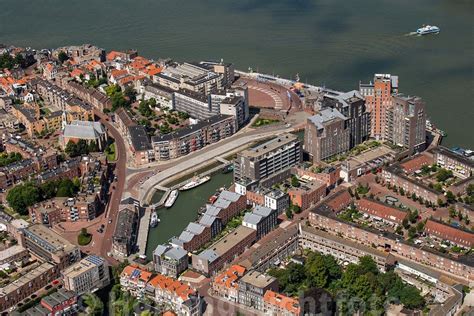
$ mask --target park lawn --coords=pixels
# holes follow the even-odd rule
[[[258,118],[253,124],[252,126],[255,127],[259,127],[272,124],[277,123],[280,121],[276,119],[270,119]]]
[[[105,152],[108,161],[115,161],[116,159],[116,146],[115,142],[111,144],[106,148]]]
[[[92,238],[92,234],[86,233],[87,234],[80,233],[78,236],[78,244],[81,246],[85,246],[89,244],[91,242]]]

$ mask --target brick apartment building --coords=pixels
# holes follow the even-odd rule
[[[303,183],[298,187],[289,189],[288,192],[291,201],[293,205],[300,206],[301,210],[305,210],[318,203],[322,198],[326,196],[326,184],[318,181],[310,181],[312,182]]]
[[[355,205],[358,211],[368,215],[374,219],[379,220],[392,225],[401,225],[404,219],[407,217],[408,213],[399,209],[392,207],[380,202],[362,197],[360,200],[355,200]]]
[[[349,222],[344,222],[335,215],[336,210],[330,206],[326,201],[311,211],[308,217],[311,225],[326,231],[331,234],[355,241],[360,244],[371,247],[375,244],[375,249],[379,249],[383,251],[388,251],[394,255],[419,263],[434,267],[462,278],[470,282],[474,281],[474,267],[468,257],[451,258],[440,253],[435,252],[429,248],[425,247],[416,247],[401,240],[396,235],[370,228],[360,227],[353,223]]]
[[[453,226],[446,225],[433,220],[428,220],[425,225],[424,232],[438,240],[446,240],[452,243],[461,247],[468,248],[472,248],[474,245],[474,234],[470,232],[452,227]]]
[[[238,128],[235,124],[235,119],[233,116],[217,114],[201,121],[196,124],[185,127],[171,133],[165,135],[155,136],[151,138],[151,142],[155,155],[155,160],[159,161],[172,159],[187,155],[208,145],[231,136],[236,132]]]
[[[427,185],[419,181],[414,179],[410,176],[406,174],[400,164],[394,164],[390,166],[383,168],[382,172],[382,176],[385,182],[398,187],[403,188],[405,192],[411,194],[415,193],[417,197],[421,197],[424,201],[428,201],[437,206],[439,200],[445,202],[446,199],[443,193],[437,191],[431,188]]]

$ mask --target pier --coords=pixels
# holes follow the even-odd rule
[[[138,251],[138,255],[145,255],[146,253],[146,248],[150,223],[151,214],[154,209],[150,207],[146,207],[143,215],[140,220],[138,235],[137,240]]]

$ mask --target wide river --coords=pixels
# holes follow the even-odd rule
[[[135,48],[143,55],[151,58],[170,57],[180,60],[222,59],[234,62],[238,68],[245,70],[251,68],[293,79],[298,72],[302,81],[344,90],[357,88],[359,81],[369,82],[374,73],[388,73],[400,75],[400,90],[406,94],[417,94],[426,100],[429,115],[433,122],[449,134],[445,144],[452,146],[474,147],[472,121],[474,117],[473,67],[473,6],[471,0],[360,0],[356,1],[336,0],[187,0],[80,0],[65,1],[55,0],[0,0],[0,43],[42,48],[89,42],[109,50]],[[419,37],[406,35],[423,24],[433,24],[442,28],[439,35]]]

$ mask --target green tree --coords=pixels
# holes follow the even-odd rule
[[[452,203],[456,202],[456,198],[452,191],[447,191],[446,194],[446,196],[448,203]]]
[[[409,285],[405,285],[399,294],[400,300],[400,301],[406,308],[411,309],[415,309],[424,306],[425,302],[424,298],[421,296],[419,290],[417,289],[413,286]]]
[[[136,96],[137,94],[135,90],[134,90],[132,86],[127,86],[124,91],[124,96],[128,99],[129,103],[130,104],[136,101]]]
[[[292,175],[291,180],[291,185],[294,187],[299,187],[300,185],[300,183],[298,179],[295,175]]]
[[[27,183],[18,185],[13,188],[9,191],[7,195],[7,200],[10,206],[13,210],[17,212],[21,215],[27,215],[28,213],[27,208],[33,205],[41,200],[40,192],[38,188],[34,185],[29,182]]]
[[[83,298],[84,302],[87,306],[87,313],[88,315],[97,316],[103,315],[104,309],[104,305],[100,298],[96,295],[92,293],[87,293],[83,295]]]
[[[448,179],[453,176],[453,174],[451,170],[447,170],[447,169],[442,168],[440,169],[439,169],[436,175],[436,177],[437,181],[442,182],[446,181]]]
[[[58,60],[59,60],[61,64],[68,60],[69,58],[69,57],[64,51],[60,51],[58,55]]]
[[[408,237],[411,239],[415,237],[417,233],[417,228],[413,226],[409,228],[408,231]]]

